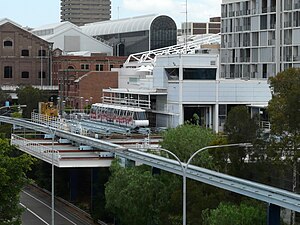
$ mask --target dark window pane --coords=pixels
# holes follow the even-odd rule
[[[183,71],[183,79],[185,80],[189,79],[190,80],[215,80],[216,78],[216,68],[184,68]]]
[[[12,67],[10,66],[5,66],[4,69],[4,78],[12,78]]]
[[[21,75],[21,78],[29,78],[29,72],[27,71],[23,71]]]
[[[43,79],[46,78],[46,74],[44,70],[42,73],[42,77]],[[39,72],[39,77],[41,80],[41,72]]]
[[[8,41],[4,41],[4,47],[12,47],[13,45],[12,41],[6,40]]]
[[[25,49],[24,48],[21,52],[21,56],[29,56],[29,50]]]
[[[39,50],[38,52],[38,56],[46,56],[46,50]]]

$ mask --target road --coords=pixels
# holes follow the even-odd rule
[[[24,188],[20,194],[20,204],[25,210],[22,215],[22,225],[51,225],[51,196],[48,194],[33,188],[27,188]],[[91,219],[87,218],[85,214],[83,214],[79,211],[69,206],[58,200],[55,200],[55,225],[89,225],[94,224]]]

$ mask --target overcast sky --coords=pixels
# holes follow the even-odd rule
[[[8,18],[23,26],[36,27],[48,24],[60,22],[60,0],[2,0],[0,10],[0,18]],[[172,17],[180,27],[181,22],[185,22],[186,0],[112,0],[112,19],[125,18],[150,14],[163,14]],[[188,21],[199,21],[204,22],[208,21],[210,17],[220,16],[220,10],[221,0],[187,0]]]

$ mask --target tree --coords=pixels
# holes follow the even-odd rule
[[[239,206],[227,203],[221,203],[216,209],[206,210],[202,213],[204,222],[204,225],[254,225],[252,224],[259,225],[266,225],[266,210],[262,207],[258,205],[254,206],[243,203],[242,202]]]
[[[27,118],[31,118],[31,113],[32,113],[34,109],[38,110],[38,103],[40,102],[47,101],[48,98],[45,92],[31,86],[27,86],[17,89],[18,100],[19,104],[25,105],[27,106],[23,111],[23,117]]]
[[[218,137],[210,130],[196,125],[190,124],[185,124],[169,130],[163,134],[163,141],[160,143],[162,147],[171,151],[181,159],[181,160],[186,162],[193,153],[199,149],[212,144]]]
[[[299,159],[300,139],[300,118],[299,114],[300,110],[300,69],[291,68],[277,74],[275,77],[270,78],[270,86],[272,90],[272,98],[269,102],[268,109],[270,119],[271,127],[271,150],[273,150],[273,157],[277,157],[278,160],[280,160],[282,156],[285,156],[287,165],[291,165],[291,160],[295,167],[298,157]]]
[[[272,99],[269,101],[268,110],[270,117],[272,132],[274,134],[283,136],[283,137],[292,135],[293,136],[299,136],[300,132],[300,118],[299,114],[300,106],[300,69],[291,68],[277,74],[275,77],[270,77],[270,86],[272,90]]]
[[[161,181],[157,175],[152,176],[151,171],[143,167],[121,168],[116,160],[111,167],[112,174],[106,186],[105,192],[106,200],[106,208],[116,216],[120,220],[121,224],[127,225],[154,224],[160,224],[160,214],[167,205],[168,199],[166,185]]]
[[[229,111],[224,127],[225,134],[228,135],[228,141],[232,143],[243,143],[248,142],[252,143],[257,137],[258,124],[255,118],[251,118],[251,116],[246,106],[237,106],[233,108]]]
[[[300,110],[300,69],[290,68],[279,73],[274,77],[270,78],[270,85],[272,92],[272,98],[269,102],[268,109],[271,125],[270,152],[273,158],[275,157],[278,162],[282,163],[282,157],[286,158],[283,163],[287,166],[287,170],[292,168],[292,182],[291,188],[294,193],[297,186],[297,161],[300,155],[299,153],[300,145],[300,118],[299,114]],[[293,225],[295,222],[295,215],[292,212],[291,219]]]
[[[25,173],[31,169],[30,168],[33,163],[33,159],[29,155],[25,154],[20,155],[12,157],[14,154],[15,148],[9,144],[8,140],[0,139],[0,203],[0,224],[7,225],[17,225],[21,224],[21,216],[22,210],[19,205],[19,194],[24,185],[28,182]]]

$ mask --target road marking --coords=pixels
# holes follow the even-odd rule
[[[44,223],[48,225],[50,224],[48,223],[39,216],[34,212],[24,205],[25,204],[19,203],[20,205],[35,216]]]
[[[40,200],[35,197],[27,192],[23,190],[22,191],[23,193],[29,196],[39,202],[44,205],[48,208],[51,209],[51,207],[47,205],[47,204]],[[66,220],[74,225],[78,225],[72,221],[71,220],[60,213],[57,211],[55,210],[53,211],[62,217]]]

